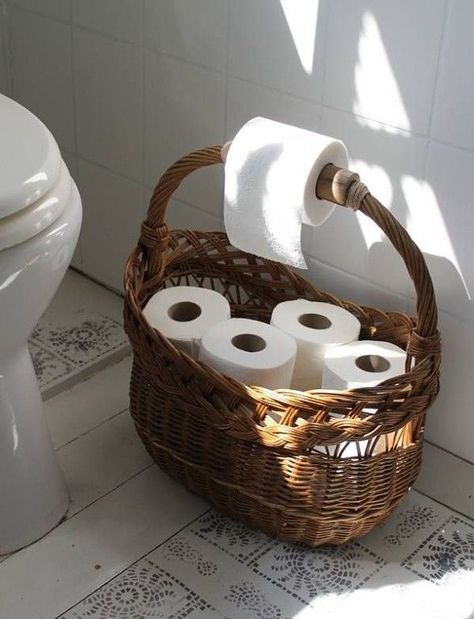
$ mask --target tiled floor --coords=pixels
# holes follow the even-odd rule
[[[147,619],[233,618],[237,619],[372,618],[472,619],[474,615],[474,540],[473,505],[474,467],[428,444],[424,469],[417,486],[390,519],[366,537],[340,548],[321,548],[313,550],[272,540],[216,513],[201,498],[191,495],[155,467],[137,437],[127,409],[130,364],[121,330],[121,299],[72,273],[31,343],[73,367],[59,377],[52,368],[43,377],[46,394],[57,393],[44,403],[52,437],[71,492],[71,506],[66,520],[45,538],[0,562],[0,619],[100,618]]]
[[[41,320],[30,339],[30,349],[43,396],[45,399],[100,369],[114,360],[118,360],[129,352],[129,344],[122,327],[122,307],[119,298],[71,270],[66,276],[53,302]]]

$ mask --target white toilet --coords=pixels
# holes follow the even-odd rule
[[[50,132],[35,116],[14,101],[0,94],[0,555],[19,549],[44,535],[62,519],[68,508],[69,497],[63,476],[56,460],[43,411],[42,402],[27,344],[29,336],[53,297],[71,261],[81,227],[82,209],[80,196]]]

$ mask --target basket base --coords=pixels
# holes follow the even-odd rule
[[[219,479],[203,465],[189,461],[182,455],[149,439],[148,435],[136,426],[139,435],[155,462],[173,478],[185,486],[188,490],[209,500],[215,509],[229,517],[281,541],[304,544],[312,547],[326,544],[340,545],[367,534],[377,525],[385,521],[407,493],[417,476],[421,465],[422,441],[407,448],[400,449],[377,457],[380,461],[380,469],[386,472],[389,462],[394,472],[394,479],[399,479],[400,483],[395,483],[387,489],[388,494],[384,494],[381,488],[373,485],[380,510],[365,509],[366,501],[361,501],[359,510],[339,500],[339,508],[326,504],[321,498],[319,506],[312,500],[312,507],[298,508],[300,501],[299,493],[295,492],[294,503],[290,495],[285,497],[285,501],[280,504],[253,493],[251,489],[234,484],[224,479]],[[354,467],[365,462],[359,461],[338,460],[317,454],[314,458],[321,464],[321,460],[326,460],[327,477],[334,478],[334,469],[347,468],[348,462]]]

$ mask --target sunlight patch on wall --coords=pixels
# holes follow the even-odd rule
[[[377,22],[371,13],[365,13],[362,19],[361,30],[358,47],[358,60],[356,64],[354,77],[356,98],[353,105],[353,112],[366,118],[377,119],[403,129],[410,129],[410,122],[386,51],[383,42]],[[370,120],[366,122],[370,125]]]
[[[351,160],[350,169],[358,173],[363,181],[370,189],[371,193],[381,201],[389,208],[391,204],[393,196],[393,190],[391,181],[385,170],[380,166],[360,160]],[[357,220],[367,248],[368,249],[376,243],[382,242],[384,237],[383,233],[374,222],[362,214],[357,213]]]
[[[470,292],[463,275],[462,268],[458,259],[433,189],[426,181],[420,180],[404,174],[401,178],[401,184],[407,203],[410,207],[407,214],[406,227],[422,251],[435,256],[443,257],[450,261],[457,271],[464,287],[467,297],[471,300]]]
[[[314,53],[315,47],[319,4],[319,0],[279,0],[283,11],[302,67],[306,74],[311,75],[313,71]]]

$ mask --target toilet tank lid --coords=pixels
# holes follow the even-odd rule
[[[0,219],[33,204],[50,190],[56,182],[60,174],[61,156],[57,143],[50,132],[40,120],[25,108],[11,99],[0,94]]]

